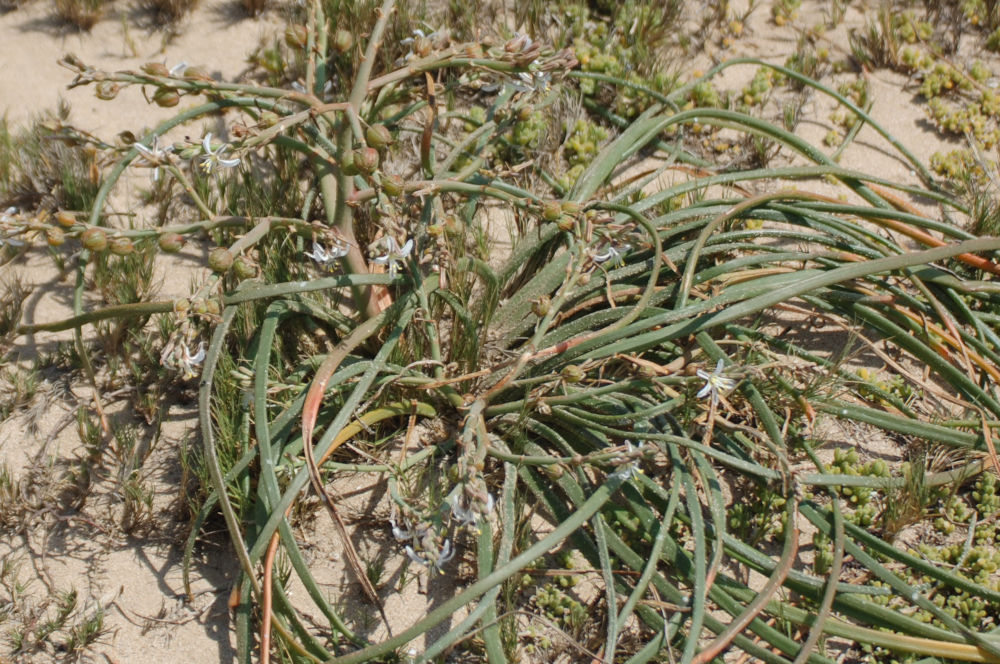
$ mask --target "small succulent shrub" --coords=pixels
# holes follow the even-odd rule
[[[938,596],[966,599],[969,619],[1000,603],[1000,590],[979,575],[961,574],[951,554],[938,563],[887,541],[904,520],[884,504],[915,480],[868,457],[864,435],[847,442],[860,449],[830,459],[819,450],[830,425],[953,449],[953,465],[920,475],[920,482],[962,496],[979,480],[967,509],[995,512],[994,485],[980,481],[1000,411],[996,273],[1000,242],[910,209],[894,189],[920,194],[953,217],[969,211],[939,191],[930,172],[865,113],[853,91],[832,91],[793,69],[762,63],[761,90],[785,79],[836,99],[847,112],[874,127],[926,183],[915,188],[839,167],[826,153],[776,125],[725,106],[712,83],[728,62],[681,86],[651,87],[614,69],[578,71],[576,56],[521,35],[459,43],[425,26],[392,43],[394,2],[386,0],[374,11],[364,39],[331,20],[330,2],[307,3],[305,20],[258,54],[259,80],[215,81],[196,68],[103,72],[67,56],[75,81],[110,100],[121,86],[141,86],[151,103],[179,109],[172,118],[117,145],[91,140],[109,166],[87,213],[40,220],[20,209],[4,220],[4,236],[32,240],[57,227],[78,268],[74,318],[20,327],[22,334],[130,319],[135,326],[104,328],[125,340],[158,316],[158,366],[180,389],[197,390],[202,441],[189,464],[204,485],[187,555],[205,521],[221,511],[241,570],[233,596],[240,661],[274,656],[346,663],[396,658],[416,636],[436,634],[414,659],[433,660],[474,634],[485,661],[508,662],[518,649],[515,616],[525,612],[545,620],[606,660],[709,662],[731,649],[754,661],[836,661],[825,645],[828,636],[894,652],[958,659],[999,656],[1000,641],[941,606]],[[343,619],[303,553],[294,526],[316,499],[339,521],[326,485],[333,473],[363,473],[384,479],[390,506],[354,538],[380,537],[421,576],[472,568],[475,578],[431,611],[376,643]],[[84,307],[87,276],[149,253],[176,253],[186,246],[204,261],[190,296],[168,301],[107,285],[107,305]],[[673,141],[698,126],[756,135],[812,165],[721,171]],[[556,548],[586,561],[598,594],[585,604],[556,581],[519,593],[514,583]],[[125,223],[110,212],[109,196],[127,191],[123,175],[149,176],[155,223]],[[584,95],[646,95],[632,117],[567,111],[583,89]],[[380,608],[386,567],[348,555],[355,581]],[[801,328],[832,328],[846,336],[841,353],[815,347]],[[845,362],[857,345],[885,359],[885,369],[863,375]],[[800,533],[807,523],[817,534],[815,564],[799,564]],[[836,182],[853,203],[810,192],[810,177]],[[547,652],[556,637],[535,623],[531,647]],[[525,517],[524,497],[553,527],[541,533]],[[687,176],[658,190],[651,186],[670,167]],[[135,493],[129,523],[142,525],[144,497]],[[310,610],[288,601],[292,573]],[[733,569],[753,570],[767,580],[751,588]],[[433,630],[461,610],[466,614],[444,636]],[[621,175],[641,157],[652,157],[635,177]],[[77,334],[81,362],[96,353]],[[496,212],[512,219],[510,230],[497,230]],[[775,19],[793,14],[798,3],[786,2]]]

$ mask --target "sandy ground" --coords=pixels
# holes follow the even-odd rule
[[[127,537],[101,530],[100,520],[121,510],[113,499],[116,477],[96,476],[99,499],[48,529],[35,528],[42,518],[30,519],[14,538],[0,542],[0,558],[23,561],[22,573],[39,598],[48,590],[80,590],[83,605],[105,607],[107,632],[86,658],[108,663],[230,662],[233,642],[227,607],[233,564],[222,533],[210,535],[200,549],[194,576],[194,602],[185,602],[177,542],[184,535],[176,491],[180,470],[176,452],[181,446],[198,444],[193,403],[177,403],[168,410],[163,436],[155,444],[145,467],[158,488],[154,501],[155,522],[166,524],[143,536]],[[55,61],[70,51],[89,64],[109,70],[136,68],[147,61],[200,65],[217,78],[232,79],[245,69],[246,54],[264,37],[281,28],[275,13],[248,20],[234,0],[204,0],[172,39],[152,28],[149,14],[139,9],[114,10],[88,34],[69,29],[53,18],[50,6],[38,0],[0,15],[0,109],[12,125],[23,123],[65,98],[72,106],[72,123],[108,139],[122,129],[141,130],[176,112],[148,105],[137,89],[126,89],[116,102],[101,102],[89,88],[65,90],[73,75]],[[53,372],[43,388],[46,407],[20,412],[0,423],[0,455],[17,478],[40,464],[62,464],[83,454],[73,414],[91,398],[86,386],[67,384]],[[880,71],[869,73],[875,103],[871,114],[926,162],[934,151],[957,147],[940,139],[914,101],[913,85],[900,75]],[[750,54],[780,63],[796,47],[795,25],[774,28],[764,7],[752,15],[743,38],[729,51],[713,46],[691,66],[706,69],[714,59]],[[28,321],[54,320],[69,314],[68,285],[42,256],[30,255],[16,266],[37,289],[28,304]],[[875,132],[866,127],[840,164],[904,182],[917,182],[910,169]],[[360,615],[369,610],[344,572],[334,534],[323,525],[307,535],[309,556],[328,561],[321,578],[333,597],[345,595]],[[409,592],[388,597],[387,608],[398,630],[455,590],[437,581],[427,590],[423,581],[411,584]],[[376,487],[339,487],[348,512],[376,523],[389,517]],[[814,95],[804,108],[798,134],[818,145],[829,128],[830,103]],[[828,35],[834,51],[847,49],[847,30],[863,26],[863,16],[852,6],[842,26]],[[35,343],[51,345],[69,334],[19,340],[22,361],[36,352]],[[753,67],[734,68],[722,80],[736,89],[752,76]],[[827,3],[804,3],[799,25],[814,23]],[[869,454],[892,458],[899,450],[874,448]],[[168,291],[185,292],[186,284],[167,281]],[[56,655],[44,652],[39,661]],[[390,564],[385,579],[395,573]]]

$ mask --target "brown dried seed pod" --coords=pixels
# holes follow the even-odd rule
[[[166,77],[170,75],[169,70],[165,64],[157,62],[148,62],[141,66],[141,70],[147,74],[153,76],[159,76]]]
[[[72,213],[62,210],[58,210],[55,215],[55,219],[57,223],[64,228],[70,228],[77,222],[75,217]]]
[[[97,83],[95,90],[95,95],[102,100],[113,100],[117,95],[120,90],[120,86],[113,81],[105,80]]]
[[[49,246],[56,247],[63,245],[65,242],[65,233],[59,228],[53,228],[55,227],[46,229],[46,239]]]

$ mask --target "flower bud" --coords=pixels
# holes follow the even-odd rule
[[[537,317],[541,318],[547,315],[551,308],[551,302],[549,296],[543,295],[531,303],[531,310]]]
[[[168,232],[160,235],[157,240],[160,250],[166,253],[176,253],[181,250],[185,242],[184,236],[173,232]]]
[[[550,222],[555,221],[558,219],[562,212],[561,204],[557,201],[552,200],[546,201],[542,204],[542,218]]]
[[[95,93],[98,98],[102,100],[113,100],[117,95],[121,87],[116,82],[108,80],[104,80],[97,83],[95,90]]]
[[[383,124],[375,124],[369,126],[366,131],[366,140],[369,146],[377,149],[381,149],[387,146],[393,142],[393,138],[390,130]]]
[[[469,43],[465,48],[465,56],[470,59],[475,59],[482,58],[484,54],[483,49],[481,45],[476,43]]]
[[[435,237],[440,237],[444,232],[444,226],[440,224],[432,224],[427,227],[427,231],[430,236]]]
[[[581,381],[585,378],[586,374],[580,367],[574,364],[572,364],[564,367],[561,372],[561,376],[564,381],[568,383],[577,383]]]
[[[353,160],[354,164],[360,172],[368,174],[372,173],[378,167],[379,161],[379,153],[375,148],[365,147],[354,151],[354,156]]]
[[[93,227],[84,231],[80,236],[80,240],[84,248],[93,252],[100,252],[107,248],[108,242],[106,233],[102,229]]]
[[[353,35],[348,31],[344,29],[338,29],[333,40],[333,48],[339,53],[344,53],[351,49],[353,45]]]
[[[292,48],[301,49],[306,46],[308,38],[308,33],[305,26],[297,24],[290,24],[285,31],[285,40],[287,45]]]
[[[224,273],[230,269],[234,262],[234,257],[230,251],[224,247],[217,247],[209,253],[208,260],[209,267],[216,273]]]
[[[46,229],[46,240],[49,246],[54,247],[62,246],[65,242],[65,233],[59,228],[54,227]]]
[[[77,222],[75,217],[72,213],[62,210],[58,210],[55,215],[55,219],[58,225],[64,228],[70,228]]]
[[[133,243],[128,238],[122,237],[115,237],[110,240],[108,246],[110,251],[115,255],[124,256],[132,253],[134,249]]]
[[[165,77],[170,76],[169,70],[165,64],[157,62],[149,62],[141,65],[141,70],[147,74],[153,76],[158,76]]]
[[[153,95],[153,101],[158,105],[162,107],[172,107],[177,105],[180,100],[180,96],[175,90],[168,88],[159,88]]]
[[[190,310],[191,306],[191,301],[185,298],[176,300],[173,308],[176,313],[185,314]]]
[[[395,197],[399,196],[403,193],[405,184],[401,176],[393,174],[389,174],[382,177],[381,181],[382,189],[388,196]]]
[[[233,263],[233,271],[237,278],[241,280],[253,278],[257,276],[257,267],[252,260],[244,256],[241,255],[236,257]]]
[[[204,309],[207,314],[216,316],[221,314],[221,306],[218,300],[213,298],[204,301]]]

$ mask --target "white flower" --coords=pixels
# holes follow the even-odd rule
[[[439,549],[437,548],[426,548],[418,554],[411,545],[406,546],[405,551],[410,560],[430,569],[433,569],[444,575],[443,568],[444,564],[450,561],[455,556],[455,551],[452,547],[450,539],[445,539]]]
[[[12,206],[0,213],[0,224],[4,225],[4,230],[7,230],[6,226],[17,220],[13,217],[18,214],[18,208]],[[16,239],[11,236],[20,232],[15,226],[10,235],[0,236],[0,246],[6,245],[19,247],[25,244],[22,240]]]
[[[183,339],[175,345],[168,345],[161,357],[161,364],[167,367],[179,370],[185,380],[195,377],[198,373],[196,368],[200,366],[205,358],[204,342],[199,342],[197,351],[193,354]]]
[[[619,267],[624,265],[624,254],[630,250],[631,246],[626,244],[619,248],[609,244],[602,252],[592,252],[591,257],[596,263],[600,263],[609,262],[613,266]]]
[[[467,507],[463,507],[462,493],[455,493],[449,501],[449,505],[453,515],[460,526],[469,526],[476,534],[480,534],[478,524],[481,518],[491,513],[493,510],[495,503],[493,496],[487,492],[487,498],[481,509],[477,509],[474,503]]]
[[[409,238],[401,248],[397,242],[392,236],[388,236],[384,239],[387,250],[386,254],[373,259],[375,263],[387,266],[389,275],[394,277],[399,269],[399,264],[407,258],[411,254],[413,247],[413,240]]]
[[[700,399],[710,395],[713,404],[717,404],[721,393],[731,391],[736,385],[736,381],[730,378],[723,376],[722,372],[725,366],[724,360],[720,358],[717,363],[715,370],[711,374],[701,369],[697,370],[697,376],[706,382],[696,396]]]
[[[529,72],[519,72],[518,77],[521,81],[512,81],[511,86],[515,91],[528,93],[539,91],[546,92],[550,89],[551,75],[549,72],[535,71]]]
[[[153,168],[153,174],[152,178],[154,182],[158,181],[160,174],[160,165],[168,161],[168,156],[173,150],[173,145],[163,148],[159,148],[158,143],[158,136],[154,136],[152,147],[148,147],[138,142],[132,144],[139,154],[139,157],[143,163]]]
[[[212,172],[215,168],[220,167],[230,168],[238,166],[240,162],[239,158],[232,158],[228,159],[223,157],[230,144],[223,144],[214,150],[212,149],[211,142],[212,133],[208,132],[205,136],[202,143],[203,153],[198,156],[201,168],[206,174]]]
[[[184,72],[188,66],[188,62],[182,61],[173,67],[169,69],[169,75],[175,77]]]
[[[314,241],[312,252],[305,252],[305,255],[311,258],[323,267],[328,269],[333,267],[337,260],[347,255],[348,251],[348,247],[342,240],[336,239],[329,249],[326,248]]]
[[[390,523],[392,527],[392,531],[394,538],[398,541],[404,541],[412,538],[412,534],[408,526],[404,527],[401,527],[397,525],[394,515],[390,517]]]

